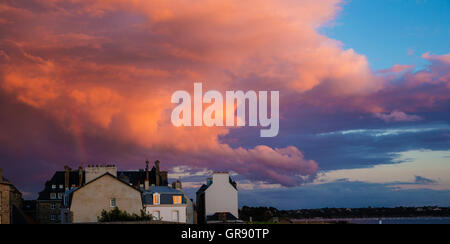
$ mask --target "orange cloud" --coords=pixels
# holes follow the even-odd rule
[[[79,139],[88,136],[120,141],[126,144],[135,145],[155,155],[164,155],[174,163],[182,163],[202,168],[233,170],[253,180],[281,183],[288,186],[301,184],[305,177],[313,177],[318,169],[318,163],[304,158],[300,150],[294,147],[276,149],[261,145],[251,148],[234,148],[219,139],[229,134],[231,129],[223,128],[175,128],[170,124],[171,94],[178,89],[191,90],[194,82],[204,82],[205,89],[228,90],[275,90],[306,100],[302,102],[333,110],[338,104],[352,109],[373,112],[386,112],[385,104],[371,97],[389,87],[388,82],[371,71],[367,59],[353,50],[344,50],[341,43],[319,34],[315,29],[334,18],[340,8],[341,0],[250,0],[246,1],[184,0],[171,1],[151,0],[94,0],[62,1],[18,0],[1,4],[0,41],[0,83],[2,90],[16,99],[51,117],[53,121]],[[433,73],[414,74],[416,80],[432,79]],[[428,56],[427,59],[445,61],[446,57]],[[284,101],[288,108],[294,101]]]

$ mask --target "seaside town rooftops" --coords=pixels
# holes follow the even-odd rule
[[[44,201],[51,200],[62,200],[62,196],[66,190],[82,186],[86,184],[86,169],[90,170],[94,170],[97,168],[110,168],[116,166],[109,164],[107,165],[90,165],[84,170],[81,166],[77,169],[71,170],[70,167],[66,167],[66,171],[57,171],[47,183],[46,181],[44,190],[39,193],[38,200]],[[147,160],[145,169],[134,171],[117,171],[117,178],[122,181],[137,188],[144,188],[145,181],[148,177],[150,185],[168,185],[168,180],[167,171],[160,171],[159,166],[159,161],[157,161],[153,167],[149,168],[149,163]]]

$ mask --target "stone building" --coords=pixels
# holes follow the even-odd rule
[[[23,216],[21,212],[22,206],[22,195],[18,189],[10,182],[2,176],[2,169],[0,169],[0,224],[26,223]]]
[[[149,184],[156,186],[168,186],[168,172],[160,170],[160,162],[156,161],[154,166],[149,170],[149,163],[147,160],[145,169],[137,171],[117,171],[117,168],[113,165],[100,166],[96,165],[90,165],[84,169],[81,167],[73,171],[70,167],[66,166],[64,171],[57,171],[50,180],[45,183],[45,187],[43,191],[39,193],[36,206],[36,218],[38,223],[46,224],[51,223],[61,223],[61,207],[63,203],[63,197],[65,192],[78,188],[80,188],[90,181],[103,174],[109,173],[120,180],[137,189],[144,189],[144,184],[146,179],[149,179]]]
[[[116,208],[118,208],[131,214],[140,214],[142,207],[141,191],[129,184],[120,180],[114,175],[109,172],[104,173],[104,174],[93,179],[80,188],[69,191],[66,195],[65,203],[67,206],[68,211],[65,212],[63,218],[63,222],[76,223],[93,223],[97,222],[103,210],[110,211]]]
[[[53,224],[61,222],[60,215],[61,210],[60,209],[62,202],[63,196],[66,191],[74,188],[82,186],[85,182],[84,178],[85,174],[83,169],[81,167],[76,171],[72,171],[70,167],[65,166],[65,171],[57,171],[50,180],[45,183],[45,187],[43,191],[39,193],[36,205],[36,219],[37,223],[44,224]]]

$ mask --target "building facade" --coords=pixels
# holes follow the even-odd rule
[[[179,223],[188,223],[187,212],[188,200],[182,191],[166,186],[153,186],[143,192],[142,199],[145,210],[147,214],[151,214],[154,218],[156,220]]]
[[[176,189],[182,192],[186,200],[186,223],[189,224],[197,224],[197,214],[196,212],[194,203],[192,199],[190,198],[189,197],[182,188],[182,184],[180,180],[178,180],[172,183],[172,188]]]
[[[76,188],[80,188],[89,182],[102,175],[102,174],[109,173],[124,182],[137,189],[144,189],[144,183],[147,178],[150,185],[161,186],[168,186],[168,172],[160,170],[160,162],[156,161],[153,167],[149,170],[149,163],[147,160],[145,169],[137,171],[117,171],[117,168],[113,165],[100,166],[96,165],[90,165],[84,169],[80,167],[76,170],[72,170],[70,167],[66,166],[64,171],[57,171],[50,180],[45,183],[45,186],[43,191],[39,193],[36,205],[36,222],[43,224],[61,223],[62,215],[61,215],[64,193]]]
[[[61,216],[60,216],[63,197],[65,192],[68,190],[81,187],[85,182],[85,173],[83,168],[79,167],[78,170],[72,171],[70,167],[66,166],[64,171],[57,171],[50,180],[46,182],[44,190],[40,192],[36,203],[36,219],[37,223],[42,224],[52,224],[61,223]]]
[[[10,182],[2,176],[2,171],[0,168],[0,224],[12,224],[18,221],[16,219],[23,219],[21,215],[22,203],[23,201],[21,192]]]
[[[203,185],[197,192],[197,203],[198,223],[202,224],[220,221],[223,222],[236,222],[238,219],[238,194],[237,185],[230,177],[229,172],[219,172],[213,174],[213,177],[208,179],[206,184]]]
[[[120,180],[115,176],[108,172],[93,179],[80,188],[72,191],[68,200],[68,214],[70,214],[70,223],[92,223],[97,222],[103,210],[108,211],[118,208],[131,214],[135,214],[139,215],[142,209],[141,191],[134,187]],[[64,215],[63,218],[67,218]]]

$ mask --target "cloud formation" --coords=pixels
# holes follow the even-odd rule
[[[29,141],[40,140],[38,160],[49,160],[61,166],[66,163],[60,159],[82,161],[114,159],[132,167],[145,157],[158,158],[167,162],[170,167],[179,165],[216,170],[232,170],[252,180],[289,186],[299,185],[315,177],[321,163],[305,157],[300,148],[287,144],[277,147],[270,147],[261,143],[251,147],[243,145],[232,146],[221,139],[235,129],[227,128],[174,128],[169,121],[171,108],[170,97],[175,90],[192,90],[192,83],[202,81],[206,89],[225,90],[281,90],[282,125],[297,123],[300,110],[317,110],[327,114],[352,112],[362,115],[373,115],[389,122],[415,121],[419,118],[409,114],[429,110],[441,111],[447,107],[450,85],[448,56],[422,55],[431,63],[429,69],[414,73],[403,67],[392,67],[393,72],[404,71],[396,80],[372,72],[366,58],[351,49],[345,50],[340,42],[319,34],[316,29],[334,18],[342,6],[340,0],[280,0],[218,1],[208,0],[193,1],[128,0],[87,0],[75,1],[7,0],[0,3],[0,93],[9,104],[20,103],[23,114],[2,115],[2,120],[20,120],[24,118],[50,121],[52,125],[41,122],[30,125],[43,133],[2,134],[2,142],[30,152]],[[52,151],[55,144],[65,145],[67,151],[56,157]],[[5,153],[14,160],[13,148],[7,145]],[[4,122],[1,132],[9,130],[10,123]]]
[[[409,115],[403,112],[399,111],[394,111],[390,113],[376,113],[375,116],[376,117],[383,120],[388,123],[393,122],[408,122],[421,120],[422,119],[418,116],[414,115]]]

